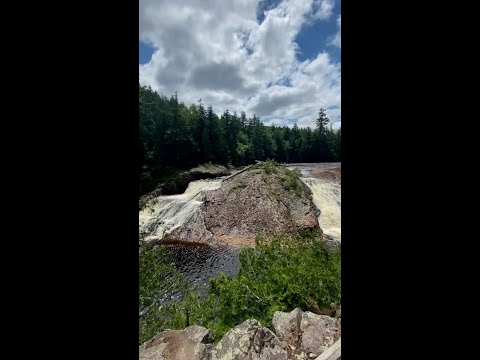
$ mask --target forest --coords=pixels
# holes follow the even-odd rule
[[[235,112],[231,113],[227,110],[219,117],[214,112],[211,106],[205,107],[201,101],[188,107],[178,100],[177,93],[168,98],[147,87],[139,85],[139,166],[138,171],[140,182],[140,195],[151,191],[164,174],[172,169],[184,169],[201,164],[212,163],[234,166],[241,166],[251,164],[258,160],[272,159],[282,163],[315,162],[332,162],[341,161],[341,129],[333,130],[326,115],[326,110],[320,107],[315,129],[308,128],[299,128],[295,123],[293,127],[265,126],[257,115],[248,118],[244,110],[239,115]]]

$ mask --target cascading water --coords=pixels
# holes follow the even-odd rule
[[[340,164],[334,163],[332,164],[325,163],[321,164],[289,164],[289,169],[297,168],[302,174],[301,180],[309,187],[312,192],[312,196],[315,206],[319,209],[321,213],[318,219],[320,227],[326,236],[334,240],[341,242],[341,183],[338,181],[312,177],[313,170],[319,170],[338,169]]]
[[[221,180],[216,180],[212,181],[206,180],[197,180],[189,183],[188,187],[183,194],[160,196],[154,200],[139,212],[139,232],[146,235],[145,240],[157,239],[161,239],[168,233],[187,222],[195,213],[202,203],[203,198],[201,192],[207,190],[214,190],[220,188]]]
[[[319,219],[319,224],[325,235],[326,235],[337,241],[341,241],[341,185],[335,182],[322,180],[314,178],[301,178],[311,190],[314,204],[321,212]]]

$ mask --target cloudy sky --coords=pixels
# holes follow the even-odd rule
[[[178,98],[188,106],[201,98],[205,105],[212,105],[215,112],[220,115],[227,108],[231,113],[245,111],[249,117],[256,113],[265,124],[306,126],[315,127],[315,121],[320,107],[327,109],[327,114],[334,128],[341,127],[340,97],[340,29],[341,25],[340,0],[140,0],[139,76],[141,85],[149,85],[161,94],[169,96],[178,91]]]

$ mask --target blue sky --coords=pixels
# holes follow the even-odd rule
[[[326,108],[333,127],[337,128],[341,125],[340,102],[340,1],[330,0],[222,0],[178,0],[174,2],[161,0],[141,0],[140,5],[139,73],[141,84],[148,85],[167,96],[177,91],[180,100],[189,105],[201,98],[206,105],[211,104],[216,113],[221,114],[226,108],[232,112],[244,110],[248,116],[256,114],[267,124],[313,126],[320,107]]]
[[[145,64],[149,62],[153,53],[155,50],[155,48],[141,41],[139,41],[139,64]]]

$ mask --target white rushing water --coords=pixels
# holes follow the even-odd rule
[[[219,188],[221,184],[221,180],[197,180],[189,183],[188,187],[183,194],[159,196],[139,212],[139,231],[149,235],[144,239],[158,238],[160,239],[175,229],[184,224],[194,215],[203,201],[201,192],[207,190],[214,190]]]
[[[308,185],[312,192],[313,196],[313,201],[315,205],[321,212],[321,213],[318,219],[320,227],[325,234],[336,240],[341,241],[341,186],[339,183],[331,181],[326,181],[314,178],[301,178]]]
[[[321,213],[318,219],[320,227],[326,235],[337,241],[341,242],[341,186],[340,182],[331,180],[319,179],[312,177],[312,170],[317,169],[321,169],[336,168],[340,167],[340,163],[321,163],[317,164],[289,164],[287,168],[292,169],[297,168],[302,174],[302,179],[307,186],[311,189],[314,204],[319,209]]]

